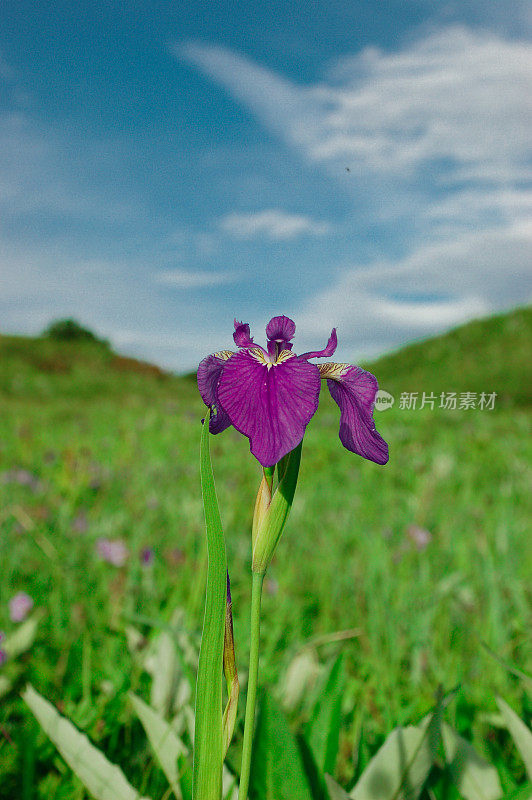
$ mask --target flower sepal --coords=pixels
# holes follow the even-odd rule
[[[292,505],[298,478],[301,457],[302,441],[300,444],[280,460],[276,466],[278,484],[272,495],[273,481],[273,474],[271,470],[265,470],[257,498],[253,523],[252,571],[258,574],[264,575],[270,563],[287,520]],[[272,498],[268,504],[268,496]]]

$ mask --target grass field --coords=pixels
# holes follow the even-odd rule
[[[497,727],[495,695],[503,696],[523,718],[530,720],[532,708],[522,681],[510,668],[532,671],[531,617],[532,573],[530,466],[532,312],[527,309],[472,324],[437,339],[415,345],[371,365],[382,386],[397,397],[393,409],[376,413],[377,427],[390,445],[390,464],[382,468],[344,451],[338,439],[338,410],[324,388],[319,410],[305,437],[301,475],[292,514],[267,579],[264,609],[261,681],[282,699],[287,691],[286,673],[295,656],[305,652],[310,675],[342,650],[349,677],[343,703],[342,751],[336,777],[346,785],[395,725],[418,721],[432,706],[439,687],[458,690],[447,717],[498,769],[507,791],[524,782],[524,771],[506,733]],[[0,570],[0,629],[10,636],[20,624],[9,621],[8,600],[21,589],[33,597],[40,620],[32,647],[0,668],[4,681],[0,710],[0,798],[84,798],[83,790],[48,742],[17,694],[28,681],[63,710],[152,798],[162,797],[166,788],[128,703],[127,689],[146,694],[148,677],[132,657],[124,629],[132,623],[148,638],[180,608],[185,627],[195,638],[201,630],[205,571],[205,546],[198,469],[198,448],[203,407],[193,380],[164,375],[154,368],[115,356],[101,346],[0,336],[0,520],[2,543]],[[245,679],[250,588],[250,520],[260,473],[244,438],[231,429],[210,442],[232,578],[237,657]],[[402,409],[400,392],[498,392],[494,410]],[[119,568],[98,557],[97,544],[102,538],[126,542],[129,556]],[[295,728],[305,722],[305,702],[291,709]],[[153,564],[142,564],[142,548],[154,548]]]

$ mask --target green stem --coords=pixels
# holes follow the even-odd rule
[[[264,574],[254,572],[252,586],[251,625],[250,653],[248,683],[241,769],[239,792],[239,800],[247,800],[249,784],[256,700],[259,659],[260,627],[260,617],[262,590],[264,578]]]

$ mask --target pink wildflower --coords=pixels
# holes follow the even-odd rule
[[[21,591],[14,595],[9,602],[9,613],[11,621],[16,622],[22,622],[27,616],[33,607],[34,603],[33,599],[25,592]]]

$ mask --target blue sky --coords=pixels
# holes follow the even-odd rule
[[[333,324],[339,329],[339,361],[369,357],[476,317],[531,301],[532,208],[530,142],[532,115],[532,12],[530,3],[493,0],[454,2],[423,0],[318,0],[314,2],[205,2],[37,3],[20,0],[0,10],[0,331],[35,334],[54,318],[73,316],[109,338],[118,349],[177,370],[190,370],[207,353],[230,346],[233,317],[249,321],[258,342],[270,317],[284,312],[297,322],[296,351],[323,347]]]

